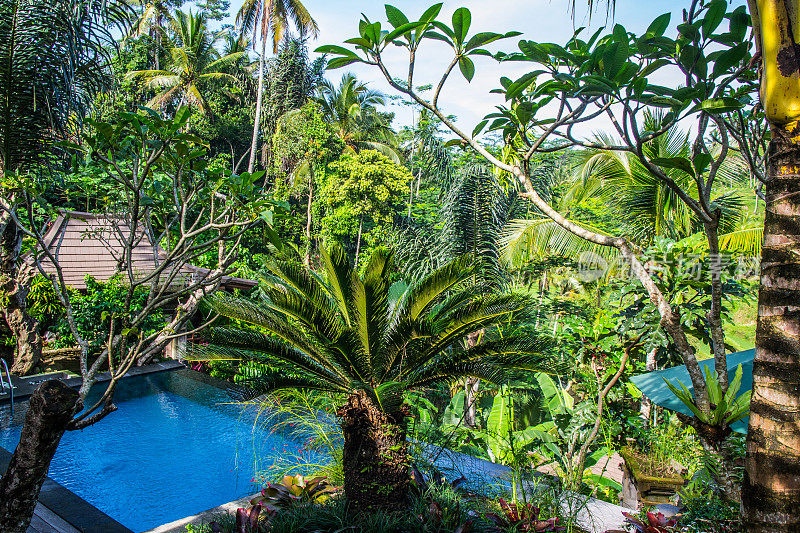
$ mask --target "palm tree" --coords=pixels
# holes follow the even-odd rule
[[[382,93],[372,90],[365,84],[361,82],[351,73],[346,73],[342,77],[338,87],[326,79],[321,83],[317,100],[322,107],[325,115],[348,151],[355,152],[365,149],[375,149],[399,164],[400,158],[397,150],[392,146],[395,135],[388,122],[375,107],[386,104]]]
[[[293,22],[301,37],[310,34],[315,37],[318,32],[318,25],[300,0],[245,0],[236,17],[236,23],[239,27],[242,35],[252,34],[253,47],[260,39],[261,47],[258,69],[258,84],[253,133],[251,144],[248,171],[253,173],[257,148],[257,143],[261,120],[261,112],[264,88],[264,70],[267,40],[271,32],[273,47],[273,53],[277,53],[279,46],[289,26],[289,20]]]
[[[182,2],[181,0],[140,0],[140,11],[137,18],[132,25],[128,36],[137,38],[147,34],[153,42],[154,66],[156,70],[160,70],[160,53],[167,36],[167,26],[173,25],[174,21],[170,13],[171,9],[179,7]]]
[[[474,288],[463,288],[472,273],[465,258],[453,261],[413,284],[391,283],[393,272],[392,254],[380,248],[371,256],[363,275],[359,276],[341,246],[335,246],[329,250],[321,249],[323,270],[319,275],[294,263],[274,262],[269,268],[274,278],[268,280],[267,301],[260,305],[228,296],[215,296],[210,303],[222,315],[261,328],[219,327],[208,331],[208,343],[194,359],[236,358],[269,363],[275,370],[250,382],[260,392],[295,388],[325,391],[345,400],[337,412],[344,435],[343,461],[345,498],[359,509],[399,509],[405,504],[409,480],[403,392],[472,375],[496,384],[519,370],[541,367],[544,362],[534,338],[510,336],[487,341],[487,336],[465,350],[458,341],[471,332],[528,316],[528,301],[516,295],[493,296]]]
[[[236,83],[236,78],[223,70],[239,61],[246,53],[241,51],[221,56],[213,46],[221,34],[211,35],[207,28],[205,17],[202,13],[195,15],[177,10],[175,14],[174,23],[177,42],[169,48],[170,56],[169,63],[166,70],[142,70],[129,72],[126,77],[130,79],[138,78],[143,80],[147,87],[162,90],[145,105],[154,108],[161,108],[176,101],[178,106],[185,105],[198,109],[206,115],[211,111],[204,94],[206,88],[214,83]]]

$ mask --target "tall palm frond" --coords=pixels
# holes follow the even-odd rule
[[[137,7],[138,15],[131,26],[127,36],[136,38],[144,35],[148,35],[157,40],[165,39],[167,35],[167,27],[172,25],[173,21],[170,11],[175,7],[175,2],[171,0],[137,0]]]
[[[591,252],[609,261],[618,256],[618,252],[615,248],[594,244],[568,231],[543,214],[532,218],[511,220],[504,230],[499,242],[502,253],[502,260],[511,265],[518,268],[533,260],[551,256],[570,257],[575,258],[583,252]],[[607,235],[603,230],[585,223],[578,222],[578,224],[588,230],[601,234]]]
[[[379,248],[369,260],[363,275],[358,275],[342,248],[335,247],[328,251],[321,249],[323,270],[319,275],[295,264],[274,262],[270,268],[272,276],[266,284],[266,302],[257,304],[222,294],[210,298],[211,307],[224,316],[254,325],[254,329],[212,328],[208,334],[209,345],[195,347],[191,359],[236,358],[270,362],[275,371],[255,378],[250,384],[264,392],[292,386],[348,394],[365,391],[377,405],[389,411],[402,402],[402,391],[470,376],[497,383],[521,370],[540,369],[555,371],[554,362],[541,355],[544,342],[528,335],[496,338],[490,333],[476,346],[465,349],[459,341],[468,333],[483,328],[489,330],[512,319],[524,319],[530,312],[530,302],[515,294],[496,296],[465,285],[473,273],[466,257],[451,262],[419,281],[398,286],[391,283],[394,268],[392,254]]]
[[[188,105],[206,114],[212,113],[204,93],[215,83],[225,85],[236,84],[238,79],[225,71],[246,56],[246,52],[241,50],[220,56],[213,44],[225,35],[221,33],[213,34],[208,30],[205,15],[177,10],[172,20],[175,36],[175,42],[170,44],[169,62],[163,70],[143,70],[133,71],[126,74],[127,79],[140,79],[148,88],[163,89],[146,104],[148,107],[163,108],[171,103],[176,103],[178,107]]]
[[[107,2],[100,0],[0,0],[0,173],[16,171],[54,152],[54,141],[72,134],[75,126],[79,126],[96,93],[106,88],[111,77],[107,73],[114,41],[114,28],[125,28],[131,11],[124,2]]]
[[[318,25],[302,2],[298,0],[245,0],[238,12],[236,18],[236,23],[240,30],[242,35],[252,35],[253,46],[260,39],[265,40],[272,34],[273,53],[277,53],[280,45],[285,36],[290,22],[292,22],[301,36],[309,35],[313,37],[317,36],[319,30]]]
[[[385,104],[385,98],[383,94],[370,88],[360,81],[351,73],[345,73],[337,86],[326,80],[320,84],[317,100],[341,141],[354,152],[363,149],[376,149],[397,163],[401,162],[401,155],[396,147],[395,134],[386,118],[376,108]]]
[[[500,253],[499,242],[503,228],[507,223],[517,195],[515,191],[507,191],[498,183],[495,175],[487,168],[476,167],[465,169],[450,189],[445,198],[441,214],[443,223],[442,234],[448,250],[449,258],[467,254],[475,265],[476,282],[497,286],[503,286],[505,280],[504,271],[500,263]]]

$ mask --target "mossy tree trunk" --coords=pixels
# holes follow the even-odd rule
[[[1,200],[4,208],[0,210],[0,301],[4,302],[0,313],[4,318],[15,339],[14,361],[11,370],[15,373],[21,375],[29,373],[41,358],[43,343],[38,321],[30,315],[27,305],[27,299],[30,283],[30,273],[22,270],[20,253],[22,241],[22,234],[9,211],[12,201]]]
[[[753,371],[753,385],[747,447],[746,472],[743,489],[744,521],[748,532],[779,532],[800,531],[800,371],[800,145],[784,131],[773,127],[766,198],[765,219],[756,337],[756,353]]]
[[[345,498],[354,510],[365,512],[402,510],[406,507],[410,480],[406,436],[404,424],[406,414],[403,410],[389,414],[379,410],[362,390],[349,397],[348,402],[337,411],[344,437],[343,456],[344,488]]]
[[[56,451],[61,438],[73,416],[80,406],[78,393],[60,381],[50,380],[39,386],[31,397],[20,439],[7,470],[0,481],[0,530],[4,533],[25,533],[30,523],[39,494],[51,461]]]

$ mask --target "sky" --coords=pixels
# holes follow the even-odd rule
[[[447,0],[438,18],[450,22],[453,10],[465,6],[473,13],[470,34],[483,31],[505,32],[515,30],[523,33],[519,38],[504,40],[489,48],[493,50],[516,51],[516,41],[522,38],[543,42],[566,43],[576,27],[587,26],[592,33],[598,28],[619,23],[634,33],[642,33],[654,18],[663,13],[672,12],[672,29],[681,18],[681,10],[689,4],[689,0],[617,0],[615,16],[607,19],[604,5],[588,19],[585,0],[577,0],[576,19],[572,18],[568,0]],[[475,57],[476,75],[470,84],[456,71],[450,76],[439,100],[444,113],[455,115],[459,126],[469,132],[487,114],[504,101],[502,96],[489,93],[499,86],[499,78],[505,76],[514,79],[531,68],[525,65],[500,64],[490,58]],[[311,51],[324,44],[342,45],[345,40],[358,35],[358,23],[362,13],[374,21],[386,22],[384,1],[351,0],[301,0],[320,26],[319,38],[308,43]],[[442,43],[433,40],[422,44],[416,64],[415,85],[436,84],[452,57],[451,50]],[[354,64],[342,69],[328,71],[328,77],[335,82],[346,71],[354,72],[358,78],[389,96],[398,94],[390,88],[376,68],[365,65]],[[412,20],[416,20],[435,0],[389,0]],[[404,78],[407,71],[407,56],[402,48],[395,48],[393,54],[387,56],[387,65],[391,73]],[[395,127],[411,124],[414,111],[399,101],[393,101],[388,108],[396,113]],[[242,0],[231,0],[231,13],[235,14],[241,5]],[[734,5],[744,4],[744,0],[732,0]],[[597,130],[605,129],[605,124],[595,124]]]

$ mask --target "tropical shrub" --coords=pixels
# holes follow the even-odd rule
[[[129,288],[118,278],[113,278],[106,282],[101,282],[87,275],[85,281],[86,287],[84,291],[72,290],[70,295],[76,324],[80,333],[89,344],[91,352],[99,351],[107,339],[110,320],[116,317],[127,308],[131,313],[138,313],[147,306],[148,288],[142,287],[132,292],[133,298],[128,308],[125,301],[129,294]],[[62,315],[55,323],[53,329],[56,336],[52,346],[58,348],[76,346],[67,319]],[[141,327],[145,336],[156,332],[164,324],[164,315],[161,309],[148,314]]]

